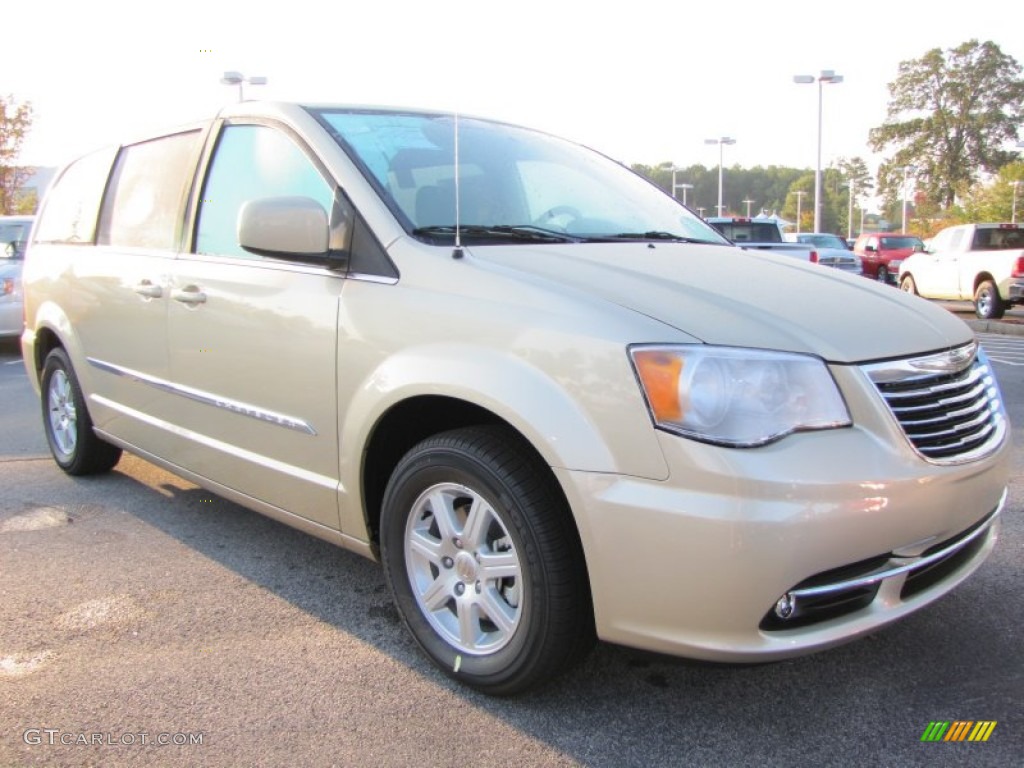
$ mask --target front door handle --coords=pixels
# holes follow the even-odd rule
[[[146,298],[160,298],[163,293],[161,286],[147,279],[143,279],[132,288],[138,294]]]
[[[195,305],[205,303],[207,298],[205,293],[199,290],[197,286],[191,285],[181,289],[173,289],[171,293],[171,298],[179,302],[190,305]]]

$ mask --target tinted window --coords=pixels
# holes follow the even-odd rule
[[[913,248],[916,246],[922,245],[922,241],[916,237],[886,237],[881,240],[883,249],[896,249]]]
[[[174,250],[179,246],[182,214],[192,176],[201,136],[200,131],[192,131],[124,147],[117,158],[101,216],[98,243],[119,246]]]
[[[233,125],[225,128],[218,142],[206,181],[200,204],[196,243],[196,253],[260,258],[241,249],[237,237],[237,219],[242,205],[249,200],[272,197],[293,196],[309,197],[321,204],[327,214],[332,211],[334,196],[333,190],[308,157],[295,142],[278,130],[262,125]]]
[[[110,148],[86,156],[69,165],[54,183],[46,196],[34,237],[36,242],[48,242],[92,244],[95,238],[96,227],[101,201],[116,149]]]

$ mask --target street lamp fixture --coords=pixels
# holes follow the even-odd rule
[[[222,85],[238,85],[238,102],[244,101],[243,84],[247,83],[250,85],[267,85],[267,78],[262,76],[245,77],[240,72],[234,71],[225,71],[220,81]]]
[[[736,144],[736,140],[729,137],[724,136],[717,138],[705,139],[705,145],[712,145],[717,144],[719,148],[718,181],[718,202],[717,206],[718,216],[723,216],[723,146]]]
[[[749,218],[751,217],[751,207],[754,201],[750,199],[746,199],[742,201],[747,206],[746,213],[746,217]]]
[[[819,76],[807,75],[797,75],[793,77],[793,81],[798,84],[805,84],[818,83],[818,120],[817,143],[817,157],[815,177],[814,216],[814,232],[821,232],[822,184],[821,162],[822,148],[822,96],[823,84],[837,84],[843,82],[843,76],[837,74],[832,70],[822,70]]]
[[[677,189],[683,189],[683,197],[682,201],[685,206],[687,203],[687,191],[694,188],[694,184],[681,183],[677,183],[676,178],[677,168],[673,167],[672,170],[672,197],[677,199]]]

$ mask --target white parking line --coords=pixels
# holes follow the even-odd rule
[[[1010,336],[1001,334],[979,333],[978,338],[987,355],[991,361],[1011,366],[1024,366],[1024,337]]]

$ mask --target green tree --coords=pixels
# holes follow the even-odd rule
[[[1015,59],[1002,53],[996,43],[971,40],[949,50],[932,49],[919,59],[901,62],[897,79],[889,84],[890,100],[885,124],[869,131],[869,144],[875,152],[892,152],[879,170],[878,185],[890,209],[902,199],[903,168],[913,166],[918,188],[940,207],[951,207],[959,196],[965,195],[981,173],[993,173],[1013,158],[1013,154],[1001,148],[1018,137],[1018,126],[1024,113],[1024,82],[1021,78],[1021,66]]]
[[[17,212],[19,206],[18,191],[24,181],[31,173],[29,169],[16,165],[17,158],[20,153],[21,145],[31,126],[32,120],[32,108],[29,102],[17,104],[11,95],[5,99],[0,96],[0,212],[6,215]]]
[[[807,232],[813,230],[815,177],[813,171],[804,171],[796,178],[790,184],[785,201],[780,214],[784,219],[794,222],[796,231]]]
[[[976,186],[964,201],[964,213],[973,221],[996,222],[1010,222],[1014,217],[1018,223],[1024,221],[1024,161],[1019,160],[1005,165],[990,183]]]

